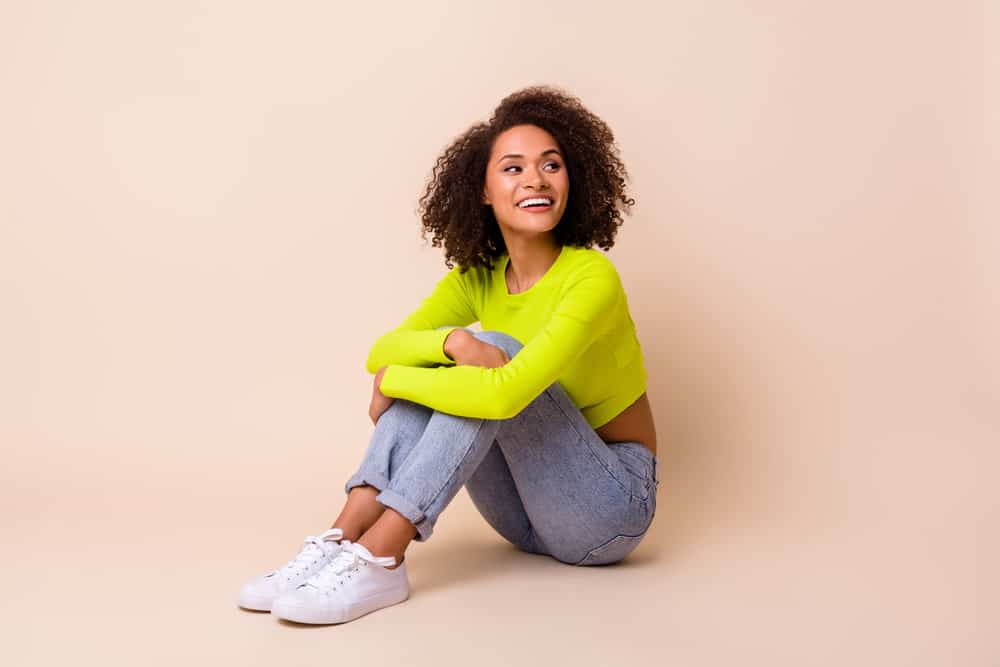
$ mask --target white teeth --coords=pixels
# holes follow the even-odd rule
[[[548,198],[531,198],[523,201],[517,204],[518,207],[524,207],[528,205],[535,204],[543,204],[550,205],[552,204],[552,200]]]

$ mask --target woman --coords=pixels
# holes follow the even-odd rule
[[[635,203],[625,192],[626,173],[609,127],[573,97],[551,87],[531,87],[504,98],[488,123],[476,124],[444,150],[420,203],[424,232],[433,231],[432,245],[445,247],[448,272],[430,295],[399,327],[376,340],[366,364],[375,377],[369,412],[376,428],[359,470],[344,485],[349,499],[330,530],[306,540],[304,548],[288,564],[243,586],[239,605],[302,623],[341,623],[407,599],[409,591],[404,554],[410,541],[427,541],[440,514],[463,485],[489,525],[520,549],[581,566],[619,562],[638,545],[653,519],[659,478],[655,430],[648,400],[643,356],[615,266],[591,245],[610,249],[624,210]],[[479,320],[482,333],[462,328]]]

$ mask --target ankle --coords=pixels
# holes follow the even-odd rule
[[[401,553],[395,552],[390,548],[383,548],[375,541],[361,537],[355,542],[365,548],[373,555],[377,557],[391,557],[395,559],[396,564],[386,569],[394,569],[403,563],[405,556],[405,552]]]
[[[335,522],[330,528],[337,528],[341,530],[343,536],[341,541],[357,542],[360,538],[364,531],[360,529],[337,525]]]

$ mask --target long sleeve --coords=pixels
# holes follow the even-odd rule
[[[425,368],[390,364],[382,378],[381,391],[387,396],[407,399],[443,412],[460,416],[495,419],[507,419],[515,416],[568,369],[601,334],[624,297],[617,272],[606,264],[593,264],[566,282],[554,311],[542,327],[507,364],[499,368],[488,368],[466,365]]]
[[[391,364],[420,367],[455,363],[444,354],[443,347],[444,341],[450,331],[477,321],[473,300],[468,290],[468,272],[463,277],[457,265],[438,282],[430,296],[396,328],[378,338],[371,349],[366,362],[368,373],[376,374],[380,368]]]

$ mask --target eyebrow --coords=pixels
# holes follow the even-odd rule
[[[498,159],[497,162],[498,163],[507,158],[523,158],[524,156],[520,154],[506,154]],[[551,148],[541,153],[541,157],[553,153],[561,156],[561,154],[556,148]]]

